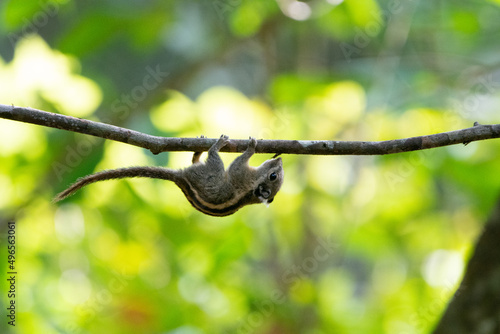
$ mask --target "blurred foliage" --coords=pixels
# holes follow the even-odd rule
[[[80,176],[103,169],[135,165],[161,165],[177,168],[190,164],[191,153],[152,155],[142,149],[67,132],[0,119],[0,205],[2,222],[15,218],[18,224],[18,308],[17,329],[19,333],[350,333],[425,333],[430,331],[454,292],[474,242],[499,192],[500,144],[497,140],[383,157],[348,157],[284,156],[286,182],[270,208],[254,205],[226,218],[207,217],[193,210],[175,185],[163,181],[139,179],[94,184],[59,205],[51,204],[52,197]],[[156,135],[218,137],[222,132],[233,138],[371,140],[385,140],[448,131],[470,126],[473,122],[498,123],[500,72],[498,37],[500,29],[498,1],[468,2],[375,0],[255,1],[229,0],[197,1],[140,1],[10,0],[0,4],[0,103],[28,106],[109,123]],[[6,280],[0,281],[2,310],[6,307]],[[251,159],[254,166],[270,157],[258,155]],[[0,325],[2,334],[13,331],[3,319]],[[224,154],[227,164],[235,155]]]

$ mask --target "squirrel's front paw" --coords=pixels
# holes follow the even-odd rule
[[[257,140],[253,137],[249,137],[248,149],[249,148],[255,149],[255,148],[257,145]]]
[[[250,140],[248,142],[248,148],[251,149],[255,149],[256,146],[257,148],[257,139],[253,138],[255,137],[250,137]]]
[[[222,134],[216,143],[215,146],[219,149],[226,145],[229,141],[229,137],[225,135]]]

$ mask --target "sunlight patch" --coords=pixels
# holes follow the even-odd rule
[[[63,113],[78,117],[84,117],[92,114],[101,102],[103,93],[95,82],[76,73],[80,70],[80,66],[76,60],[52,49],[38,35],[32,35],[25,38],[18,43],[16,48],[14,62],[0,69],[0,73],[12,78],[8,81],[10,87],[6,87],[5,96],[1,93],[0,97],[11,103],[28,104],[36,104],[39,95],[46,99],[58,107]]]
[[[464,267],[462,256],[458,251],[436,250],[427,257],[422,267],[422,271],[425,281],[432,286],[453,286],[458,282],[462,275]]]

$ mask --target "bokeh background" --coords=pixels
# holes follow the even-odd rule
[[[53,196],[79,177],[102,169],[138,165],[152,165],[179,168],[190,165],[191,153],[165,153],[155,156],[140,148],[55,129],[0,119],[0,190],[1,245],[6,245],[6,220],[17,221],[18,307],[16,328],[0,322],[1,333],[158,333],[181,334],[220,333],[366,333],[413,334],[430,332],[456,289],[481,227],[496,201],[500,184],[500,141],[493,140],[390,156],[283,156],[286,182],[271,206],[251,205],[226,218],[207,217],[191,208],[179,189],[169,182],[145,179],[113,181],[92,185],[60,204],[50,203]],[[24,106],[104,122],[155,135],[177,137],[217,137],[223,133],[235,138],[322,140],[387,140],[454,130],[480,123],[499,123],[500,96],[500,1],[336,0],[270,0],[150,1],[7,0],[0,3],[0,103]],[[2,310],[7,307],[6,280],[0,280]],[[2,246],[1,272],[7,272],[6,247]],[[250,164],[257,165],[272,155],[255,155]],[[236,155],[222,154],[228,164]]]

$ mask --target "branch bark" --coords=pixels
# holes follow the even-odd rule
[[[500,333],[500,248],[498,244],[500,239],[500,199],[496,205],[491,216],[485,226],[483,231],[476,244],[474,252],[467,266],[462,282],[433,333],[440,334]]]
[[[459,130],[429,135],[407,138],[375,142],[359,141],[314,141],[292,140],[259,140],[256,149],[257,153],[323,155],[383,155],[427,149],[458,144],[468,144],[469,142],[500,137],[500,124],[488,125],[480,125],[476,123],[473,127]],[[12,106],[0,104],[0,118],[51,127],[117,141],[147,149],[156,154],[167,151],[186,151],[201,152],[206,151],[215,143],[216,139],[202,138],[171,138],[155,136],[107,124],[29,108]],[[222,152],[244,152],[247,146],[248,140],[231,139],[229,144],[222,148]]]

